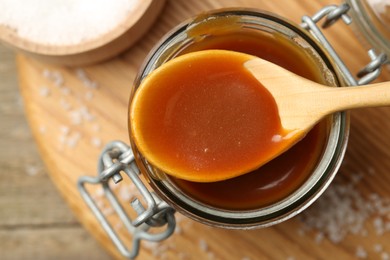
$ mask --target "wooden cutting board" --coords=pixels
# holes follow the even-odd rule
[[[302,14],[312,15],[324,5],[342,1],[323,0],[319,1],[271,1],[259,0],[235,1],[189,0],[185,1],[168,1],[160,17],[150,31],[133,47],[121,56],[101,64],[80,68],[70,68],[50,65],[22,56],[18,57],[20,85],[27,116],[43,159],[54,183],[80,221],[101,244],[116,258],[122,258],[79,195],[76,184],[79,177],[85,175],[95,176],[98,156],[103,145],[112,140],[121,140],[128,143],[127,110],[130,88],[139,67],[152,47],[163,35],[180,22],[202,11],[223,7],[254,7],[277,13],[298,23]],[[332,194],[322,196],[310,209],[299,217],[270,228],[247,231],[234,231],[208,227],[176,214],[179,227],[171,238],[161,244],[143,243],[139,259],[326,259],[351,259],[365,256],[371,259],[384,259],[390,251],[390,208],[384,208],[383,204],[390,203],[390,108],[355,110],[351,115],[351,137],[345,160],[336,179],[329,189]],[[361,46],[350,28],[339,22],[325,33],[350,68],[355,72],[368,61],[365,49]],[[347,221],[334,223],[336,219],[350,219],[357,227],[349,231]],[[379,79],[383,81],[390,80],[388,71]],[[336,227],[339,232],[326,232],[326,227]],[[99,200],[99,189],[93,189],[92,193]],[[122,227],[114,224],[119,233],[125,234]],[[126,192],[121,198],[128,200]],[[116,221],[115,216],[109,216],[112,221]],[[112,214],[107,210],[106,215]]]

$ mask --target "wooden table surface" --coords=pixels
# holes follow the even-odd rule
[[[23,107],[23,101],[20,95],[17,79],[17,72],[14,52],[0,44],[0,190],[0,259],[6,260],[11,259],[48,259],[110,259],[110,257],[79,223],[67,206],[50,180],[46,170],[38,153],[30,130],[26,122]]]
[[[82,201],[76,189],[76,181],[80,175],[94,175],[97,156],[103,144],[116,138],[127,142],[127,101],[131,82],[147,53],[163,34],[179,22],[202,11],[225,6],[239,6],[254,7],[273,11],[298,23],[302,14],[313,14],[324,5],[341,1],[227,1],[167,1],[167,5],[156,24],[137,45],[119,57],[107,62],[83,68],[69,68],[48,65],[22,56],[17,57],[22,94],[31,128],[50,176],[70,206],[76,218],[64,208],[57,209],[62,201],[58,196],[49,194],[54,191],[35,152],[29,132],[15,123],[15,117],[22,118],[22,109],[15,99],[17,95],[16,88],[2,81],[6,95],[2,96],[1,111],[6,123],[1,125],[1,177],[0,259],[52,257],[65,259],[89,257],[95,259],[109,257],[101,251],[104,247],[112,256],[120,257]],[[345,161],[336,179],[325,195],[301,216],[271,228],[249,231],[233,231],[207,227],[177,214],[179,230],[170,239],[160,245],[144,243],[139,259],[330,259],[352,259],[356,258],[387,259],[390,255],[390,185],[390,137],[390,111],[387,107],[354,111],[351,115],[351,138]],[[348,27],[340,23],[326,33],[348,65],[355,72],[367,62],[365,50]],[[77,224],[78,219],[102,245],[98,247]],[[390,80],[390,74],[386,71],[380,80]],[[21,243],[25,247],[25,251],[17,249]],[[4,70],[13,64],[8,62]],[[338,229],[329,231],[329,226]]]

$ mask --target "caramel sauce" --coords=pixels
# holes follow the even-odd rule
[[[203,203],[219,208],[234,210],[249,210],[269,205],[284,198],[293,192],[306,181],[315,167],[324,149],[327,138],[328,127],[325,119],[311,130],[306,137],[285,153],[258,169],[244,175],[228,180],[210,183],[204,183],[192,182],[170,177],[179,189],[189,196]],[[197,51],[207,49],[222,49],[243,52],[268,60],[297,74],[317,82],[325,83],[320,70],[308,56],[298,49],[289,41],[265,34],[237,34],[205,38],[204,40],[188,47],[182,53]]]
[[[167,77],[145,101],[145,106],[154,109],[142,109],[145,113],[142,122],[144,137],[155,149],[152,153],[157,153],[163,160],[176,167],[184,169],[208,169],[210,173],[215,174],[224,167],[242,167],[253,157],[253,153],[261,153],[261,147],[271,140],[273,136],[281,131],[276,108],[272,97],[259,90],[259,84],[252,76],[244,75],[233,61],[221,61],[217,64],[190,65],[190,69]],[[321,122],[309,132],[307,136],[287,152],[258,169],[238,177],[224,181],[208,183],[192,182],[168,176],[178,188],[192,198],[211,206],[227,209],[252,209],[268,205],[285,197],[295,190],[308,178],[323,150],[327,132],[327,122]],[[221,35],[207,37],[201,41],[187,47],[181,54],[208,49],[223,49],[247,53],[271,61],[297,74],[318,82],[322,82],[321,73],[312,60],[289,41],[265,34],[236,33],[232,35]],[[231,71],[226,75],[211,79],[213,75],[218,75],[223,71]],[[174,86],[184,86],[182,90]]]
[[[133,137],[137,145],[148,161],[167,173],[182,179],[201,182],[210,182],[223,180],[247,173],[272,159],[279,151],[283,151],[289,141],[281,125],[275,100],[265,87],[244,67],[244,63],[254,56],[214,51],[214,52],[198,52],[172,60],[167,66],[158,69],[144,81],[134,98],[131,112]]]

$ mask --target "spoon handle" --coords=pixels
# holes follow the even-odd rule
[[[332,88],[328,88],[320,93],[323,99],[325,95],[329,102],[324,102],[324,104],[327,104],[327,112],[330,113],[338,111],[351,109],[356,108],[371,107],[386,106],[390,106],[390,82],[384,82],[380,83],[352,87]]]

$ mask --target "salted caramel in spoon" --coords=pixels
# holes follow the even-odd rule
[[[183,179],[198,182],[211,182],[229,179],[249,172],[261,166],[281,154],[303,138],[308,131],[323,117],[333,112],[356,107],[386,105],[390,104],[390,90],[383,91],[389,83],[376,84],[379,86],[347,88],[334,88],[321,85],[298,76],[274,64],[247,54],[221,50],[206,50],[183,55],[164,64],[145,78],[136,92],[130,108],[131,135],[138,149],[148,162],[170,175]]]

